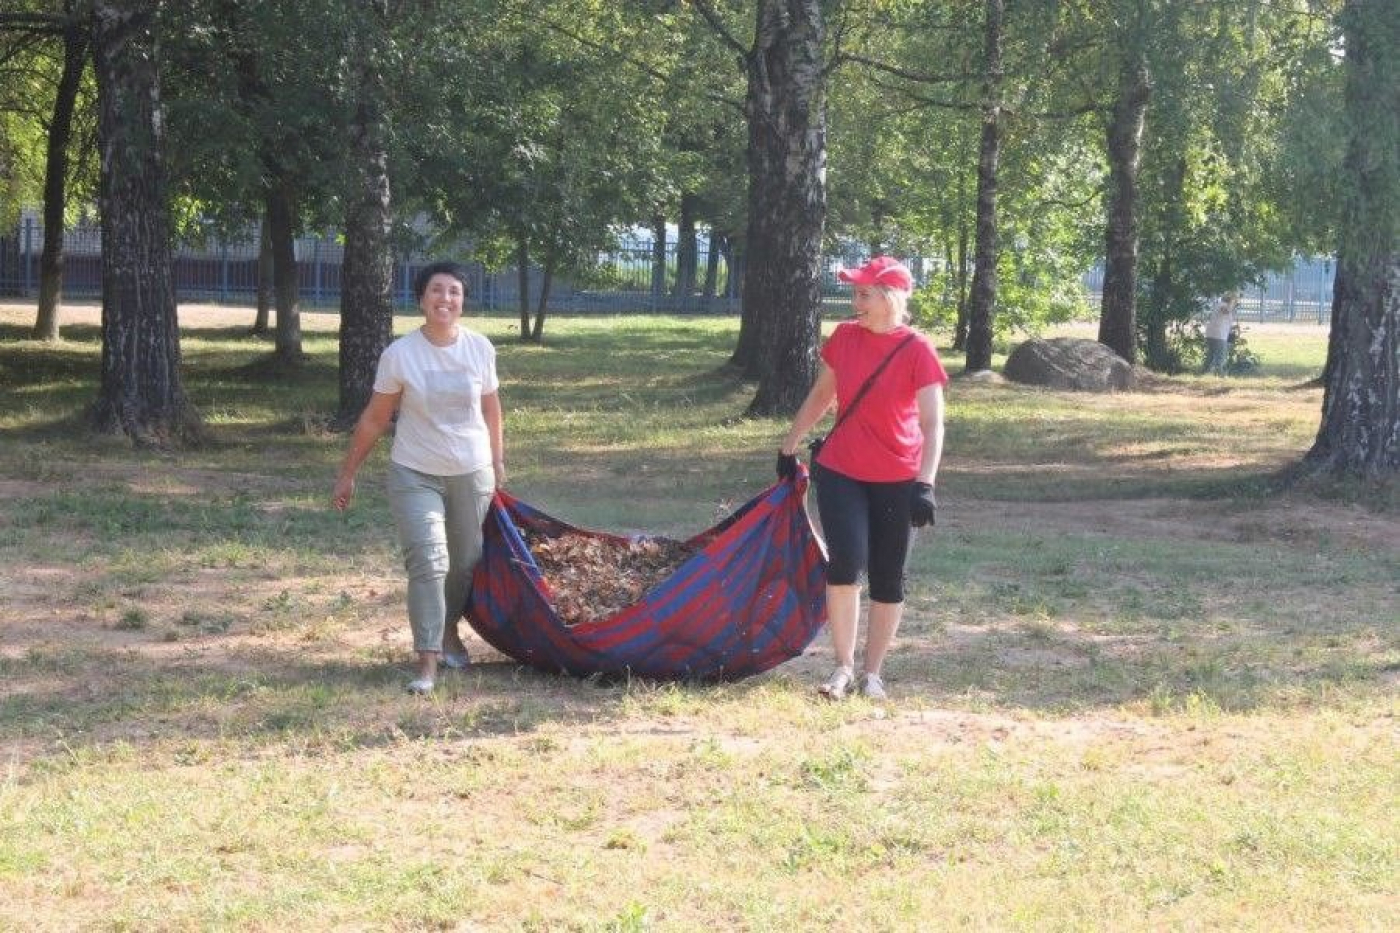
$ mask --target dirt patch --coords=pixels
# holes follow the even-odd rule
[[[6,502],[19,501],[50,493],[52,489],[51,484],[33,481],[0,478],[0,502]],[[0,523],[4,520],[0,512]]]

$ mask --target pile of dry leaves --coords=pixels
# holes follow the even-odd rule
[[[554,608],[563,623],[570,626],[605,617],[634,604],[645,594],[668,577],[696,552],[695,548],[665,538],[635,538],[621,542],[572,533],[550,537],[526,531],[525,540],[552,594]]]

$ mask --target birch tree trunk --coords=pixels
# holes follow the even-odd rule
[[[1400,473],[1400,145],[1400,55],[1400,8],[1388,0],[1348,0],[1341,17],[1344,32],[1346,85],[1345,106],[1349,136],[1343,170],[1344,192],[1321,422],[1317,437],[1303,464],[1305,471],[1380,479]]]
[[[270,230],[270,219],[264,209],[260,226],[258,255],[256,269],[256,304],[255,319],[251,332],[254,336],[264,336],[270,333],[271,310],[273,303],[273,263]]]
[[[295,254],[296,207],[293,180],[276,173],[266,194],[266,213],[273,260],[273,289],[276,314],[274,328],[275,356],[283,365],[296,366],[303,362],[299,310],[299,271]]]
[[[531,315],[529,291],[529,268],[530,258],[528,241],[525,233],[521,231],[516,236],[517,277],[519,320],[519,339],[523,342],[528,342],[531,330]]]
[[[968,305],[965,367],[970,372],[989,369],[991,365],[994,315],[997,289],[998,235],[997,206],[998,174],[1002,135],[1001,107],[1004,0],[986,0],[984,43],[985,65],[984,98],[982,108],[982,128],[979,152],[974,258],[974,267]]]
[[[48,133],[43,209],[44,219],[44,239],[40,265],[38,310],[32,335],[34,339],[54,341],[60,337],[60,314],[64,260],[64,218],[66,203],[66,184],[69,164],[68,153],[72,132],[72,122],[89,48],[85,22],[76,16],[70,0],[65,5],[66,19],[63,32],[64,64],[57,90]]]
[[[1106,199],[1106,236],[1105,269],[1098,340],[1131,363],[1136,361],[1136,295],[1138,248],[1138,177],[1141,155],[1141,141],[1151,89],[1149,71],[1141,51],[1127,56],[1120,73],[1118,93],[1111,111],[1107,132],[1107,148],[1110,176]]]
[[[966,222],[959,221],[956,258],[953,264],[955,269],[955,285],[957,292],[957,313],[953,349],[957,351],[966,351],[969,324],[968,315],[969,282],[967,272],[968,232]]]
[[[747,60],[748,75],[747,94],[749,192],[743,303],[757,325],[759,385],[747,412],[751,416],[789,415],[796,411],[816,377],[820,322],[820,268],[826,208],[826,161],[824,21],[818,0],[763,0],[758,5],[755,45]]]

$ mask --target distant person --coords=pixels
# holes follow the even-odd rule
[[[1225,375],[1229,354],[1229,346],[1239,300],[1238,292],[1231,291],[1224,295],[1208,318],[1205,326],[1206,356],[1203,372],[1221,376]]]
[[[797,446],[835,402],[838,420],[812,460],[818,510],[828,551],[826,599],[836,667],[818,692],[838,700],[855,687],[871,700],[887,698],[881,668],[902,619],[906,565],[913,528],[934,524],[936,509],[934,485],[942,451],[945,371],[931,342],[908,325],[907,304],[913,282],[909,270],[893,258],[881,256],[856,269],[842,269],[837,277],[853,286],[854,320],[839,324],[822,348],[819,373],[780,448],[776,469],[781,479],[795,476]],[[860,605],[860,574],[868,578],[870,600],[862,677],[855,681],[855,652]]]
[[[439,663],[456,670],[467,666],[467,654],[458,629],[473,570],[482,552],[482,525],[496,489],[505,483],[502,415],[494,348],[487,338],[460,325],[468,288],[466,270],[454,262],[435,262],[421,269],[414,286],[425,323],[386,348],[379,360],[372,398],[359,418],[334,487],[333,507],[346,510],[354,493],[356,472],[398,412],[386,486],[408,576],[407,607],[418,664],[417,676],[407,685],[412,694],[432,692]]]

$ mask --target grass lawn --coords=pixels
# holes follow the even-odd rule
[[[59,345],[25,341],[32,308],[0,303],[0,929],[489,929],[493,930],[1394,929],[1399,923],[1400,514],[1394,488],[1277,490],[1274,476],[1307,449],[1317,426],[1326,331],[1305,325],[1245,327],[1263,371],[1245,379],[1179,376],[1131,393],[1100,396],[954,381],[937,529],[915,544],[906,621],[886,670],[891,702],[818,703],[813,690],[831,664],[826,637],[772,673],[732,684],[596,683],[525,671],[470,636],[475,664],[424,699],[403,694],[411,656],[396,549],[382,486],[387,443],[366,464],[356,505],[343,516],[326,505],[345,439],[320,427],[336,401],[334,317],[303,316],[308,364],[297,373],[269,373],[266,343],[245,336],[250,310],[181,308],[185,385],[210,425],[212,445],[173,455],[90,437],[80,426],[99,368],[95,308],[75,308]],[[519,344],[509,317],[470,320],[499,346],[512,492],[575,525],[692,534],[768,485],[784,421],[736,419],[754,390],[721,370],[738,325],[722,318],[553,317],[543,347]]]

